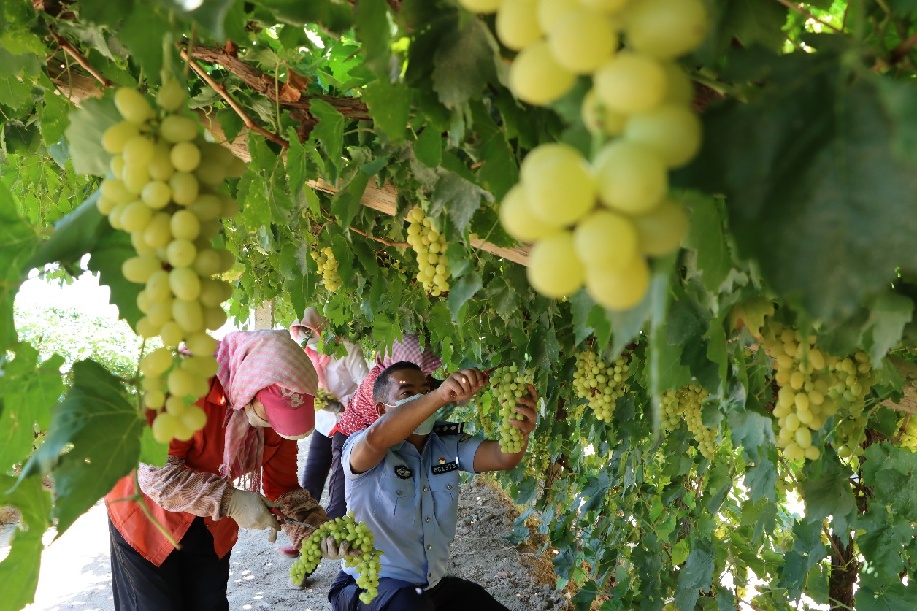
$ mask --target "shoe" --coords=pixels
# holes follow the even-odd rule
[[[279,554],[292,558],[298,558],[300,555],[300,550],[293,546],[284,546],[279,549]]]

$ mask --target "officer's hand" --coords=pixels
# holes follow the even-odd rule
[[[479,370],[474,368],[463,369],[453,373],[444,380],[436,390],[442,400],[447,403],[463,401],[469,399],[483,387],[487,380],[485,375]]]
[[[515,409],[515,413],[513,417],[509,419],[509,424],[515,427],[521,431],[524,437],[528,437],[537,425],[537,394],[533,385],[527,384],[528,396],[524,395],[517,399]]]
[[[350,555],[356,555],[360,552],[356,550],[351,552],[349,541],[344,541],[338,546],[333,536],[328,536],[323,539],[320,545],[323,558],[334,560],[338,560]]]
[[[261,495],[256,493],[232,488],[227,505],[226,514],[237,522],[240,527],[248,529],[259,530],[272,529],[274,536],[281,526],[270,510],[273,504]]]

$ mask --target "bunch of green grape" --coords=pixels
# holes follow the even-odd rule
[[[319,387],[318,386],[314,400],[314,409],[317,410],[323,409],[327,406],[329,402],[338,401],[338,398],[332,393],[323,388]]]
[[[341,287],[342,283],[341,279],[338,273],[338,263],[331,247],[326,247],[319,251],[312,251],[311,256],[316,263],[321,274],[324,287],[330,292],[335,292]]]
[[[357,572],[356,581],[359,588],[364,590],[358,598],[365,604],[369,604],[377,595],[382,552],[375,548],[373,533],[363,522],[356,521],[352,512],[324,523],[302,542],[300,557],[289,567],[292,582],[299,584],[316,569],[322,558],[321,541],[331,535],[339,545],[345,541],[351,542],[351,549],[360,552],[354,555],[348,555],[345,559],[346,566],[355,568]]]
[[[778,426],[777,442],[788,458],[816,460],[820,455],[820,449],[812,445],[811,434],[822,428],[830,417],[835,416],[838,423],[833,434],[833,442],[840,457],[844,458],[861,454],[861,445],[865,438],[866,419],[864,415],[866,397],[875,381],[868,355],[860,351],[842,359],[818,349],[816,334],[811,334],[804,338],[797,331],[778,322],[768,322],[763,329],[763,346],[774,360],[775,380],[780,386],[774,411]]]
[[[183,113],[186,95],[179,81],[167,80],[159,90],[154,106],[139,91],[124,87],[115,93],[115,104],[123,120],[108,128],[102,135],[102,147],[111,154],[110,173],[101,186],[97,207],[113,227],[128,232],[137,255],[124,261],[122,272],[126,280],[145,286],[136,299],[143,316],[136,325],[137,334],[145,338],[160,337],[164,346],[145,355],[140,362],[144,406],[159,412],[152,425],[155,438],[163,443],[173,438],[187,440],[206,423],[204,412],[192,404],[209,390],[209,380],[218,370],[214,356],[216,341],[206,333],[227,322],[221,303],[231,296],[232,287],[217,276],[230,268],[235,260],[228,250],[214,247],[212,241],[221,231],[220,218],[235,215],[240,207],[233,198],[219,190],[226,177],[241,176],[246,165],[224,147],[204,140],[197,121]],[[179,354],[178,345],[183,344],[190,356]]]
[[[500,205],[501,220],[508,233],[520,241],[532,243],[527,271],[530,283],[540,294],[557,298],[571,295],[583,286],[596,302],[612,310],[626,310],[640,303],[649,289],[648,257],[662,256],[677,249],[689,223],[683,207],[668,197],[668,170],[686,165],[700,150],[702,126],[692,107],[694,92],[691,80],[677,63],[677,58],[697,48],[705,39],[710,20],[704,0],[459,0],[469,11],[496,12],[496,35],[506,47],[517,52],[509,69],[510,90],[521,100],[536,105],[548,105],[567,93],[585,75],[592,85],[583,99],[580,116],[585,127],[606,144],[589,160],[571,146],[551,143],[534,148],[521,164],[520,183],[508,192]]]
[[[900,446],[908,449],[912,452],[917,452],[917,417],[907,413],[899,422],[899,427],[900,435],[899,442]]]
[[[447,244],[443,235],[437,230],[432,221],[418,205],[408,211],[407,218],[409,225],[407,231],[407,240],[416,254],[419,268],[417,278],[422,284],[426,292],[435,297],[449,290],[449,279],[450,275],[446,253]]]
[[[523,419],[521,415],[516,412],[516,406],[519,398],[528,395],[528,385],[534,383],[534,372],[524,370],[520,371],[516,365],[509,365],[496,368],[491,375],[492,392],[500,407],[499,414],[501,420],[498,427],[500,448],[503,453],[517,453],[522,451],[523,436],[521,431],[509,423],[510,419]]]
[[[676,389],[667,390],[661,397],[662,420],[661,424],[664,431],[672,431],[678,428],[680,422],[684,421],[689,431],[696,439],[700,453],[708,459],[713,460],[717,449],[718,428],[704,426],[702,415],[702,406],[708,395],[708,391],[696,384]]]
[[[586,399],[589,406],[594,412],[597,419],[610,422],[618,399],[627,391],[626,380],[630,372],[629,358],[622,354],[611,362],[593,349],[585,349],[577,353],[575,360],[576,367],[573,377],[573,385],[575,394],[578,398]]]

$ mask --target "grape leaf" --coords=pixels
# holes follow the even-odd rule
[[[58,518],[58,535],[63,534],[75,520],[112,488],[116,481],[137,466],[140,449],[140,436],[147,424],[136,408],[125,401],[120,381],[95,361],[82,360],[72,367],[73,382],[65,397],[55,406],[45,442],[24,467],[21,482],[33,475],[50,473],[54,481],[55,499],[54,515]]]
[[[158,78],[163,67],[163,44],[161,32],[167,30],[169,26],[154,7],[147,3],[136,3],[119,27],[120,39],[130,52],[132,57],[148,75],[154,75]],[[178,56],[176,52],[173,56],[173,65],[179,66]],[[106,7],[112,3],[105,1]],[[175,53],[171,48],[168,52]]]
[[[756,259],[766,282],[780,294],[796,303],[815,319],[830,322],[848,317],[871,295],[885,289],[895,277],[896,268],[917,269],[917,254],[909,237],[917,232],[914,198],[903,194],[917,193],[917,166],[895,157],[891,148],[892,125],[879,99],[875,80],[870,76],[848,80],[837,77],[845,71],[831,53],[821,52],[818,58],[799,53],[766,60],[771,75],[758,96],[747,104],[729,103],[705,114],[705,145],[692,167],[695,177],[708,191],[725,193],[731,225],[741,254]],[[732,136],[737,133],[745,134],[740,140]]]
[[[881,363],[888,351],[897,345],[901,339],[905,326],[912,320],[915,303],[906,297],[889,292],[881,293],[869,306],[869,318],[866,324],[867,331],[863,347],[868,350],[874,368],[881,368]]]
[[[675,595],[675,600],[679,609],[693,609],[699,597],[700,590],[707,590],[711,583],[714,565],[712,551],[707,543],[696,542],[693,546],[684,565],[679,572],[678,585]]]
[[[414,144],[414,152],[417,159],[426,166],[433,168],[438,167],[442,161],[442,149],[443,147],[442,136],[439,131],[431,124],[427,124],[423,129]]]
[[[688,234],[684,240],[685,247],[694,251],[696,259],[691,267],[693,272],[699,275],[701,283],[711,293],[715,295],[725,288],[724,285],[733,267],[732,258],[725,241],[724,222],[722,204],[716,199],[689,192],[678,198],[690,211],[690,226]]]
[[[432,85],[443,105],[450,109],[459,109],[474,97],[478,96],[488,82],[495,79],[495,69],[496,45],[489,31],[480,19],[470,19],[461,24],[457,23],[440,39],[433,58]]]
[[[823,452],[821,457],[818,461],[808,464],[805,469],[807,476],[805,480],[801,483],[802,495],[806,503],[806,519],[811,520],[819,520],[830,515],[836,518],[856,512],[856,503],[851,489],[849,469],[844,467],[833,453]]]
[[[23,524],[14,530],[8,554],[0,564],[0,580],[5,584],[16,584],[16,587],[8,587],[4,589],[4,596],[0,597],[0,611],[18,611],[33,602],[38,582],[41,554],[44,548],[42,537],[49,524],[51,505],[50,493],[43,489],[40,476],[23,479],[11,490],[16,481],[8,475],[0,475],[0,506],[14,506],[20,510]]]
[[[280,20],[290,24],[299,26],[318,23],[335,32],[342,32],[351,24],[353,15],[351,6],[330,0],[310,0],[306,3],[299,0],[257,0],[257,4],[268,9]]]
[[[369,183],[371,176],[363,172],[358,170],[348,184],[337,194],[332,202],[331,209],[332,213],[338,217],[340,224],[344,227],[348,227],[361,206],[361,199]]]
[[[393,143],[404,141],[410,108],[410,92],[402,84],[391,84],[384,80],[378,80],[370,83],[364,88],[362,96],[372,115],[375,126],[384,132]]]
[[[132,328],[136,328],[137,322],[144,316],[137,304],[137,296],[145,287],[141,284],[135,284],[125,279],[122,272],[122,264],[129,258],[136,256],[136,252],[131,242],[130,235],[122,231],[111,231],[102,234],[98,242],[92,249],[88,267],[92,271],[99,273],[100,283],[109,286],[111,297],[111,303],[118,308],[120,317],[124,319]]]
[[[113,93],[109,92],[104,98],[90,98],[83,101],[80,107],[69,113],[70,123],[65,132],[69,147],[74,170],[78,173],[95,175],[104,177],[109,172],[110,155],[102,148],[101,141],[104,130],[122,120],[121,116],[114,104]]]
[[[24,262],[33,253],[38,238],[31,225],[19,216],[16,202],[7,188],[0,183],[0,264],[2,264],[3,274],[0,278],[0,349],[4,349],[12,343],[16,335],[13,317],[13,309],[16,293],[25,275],[25,270],[29,269]]]
[[[52,263],[59,263],[66,266],[78,264],[83,255],[92,251],[99,244],[103,237],[114,232],[106,220],[98,210],[97,203],[100,191],[96,191],[78,207],[55,223],[54,231],[46,241],[42,242],[34,254],[22,267],[22,273]]]
[[[450,311],[454,320],[457,320],[459,312],[464,304],[470,299],[483,287],[482,279],[476,270],[472,270],[464,275],[450,287],[447,300]]]
[[[341,170],[341,159],[343,140],[344,119],[340,112],[328,103],[319,99],[311,99],[310,104],[310,111],[319,123],[314,127],[310,135],[310,140],[319,144],[325,158],[331,165],[332,170],[326,178],[333,183],[337,181]]]
[[[874,493],[879,503],[886,504],[896,513],[912,521],[917,520],[917,491],[910,483],[917,472],[917,453],[884,442],[871,445],[866,451],[863,472],[864,482],[874,487]]]
[[[432,196],[432,202],[434,206],[439,206],[446,210],[459,232],[463,232],[474,214],[481,207],[482,197],[489,197],[486,191],[462,177],[452,172],[444,172],[436,183]]]
[[[6,360],[0,382],[0,394],[9,408],[0,411],[0,468],[6,472],[12,470],[13,465],[23,463],[31,452],[34,444],[36,431],[45,431],[50,423],[50,410],[64,391],[60,368],[63,364],[63,358],[56,355],[40,363],[38,351],[29,344],[20,342],[14,349],[14,358]]]
[[[365,56],[365,65],[381,78],[377,83],[388,83],[387,78],[389,70],[391,35],[388,18],[388,7],[385,0],[362,0],[354,5],[355,30],[362,45],[362,50]],[[374,110],[373,119],[378,120]],[[402,97],[409,99],[402,91]]]

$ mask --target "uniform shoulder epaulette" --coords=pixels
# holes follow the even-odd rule
[[[439,436],[454,435],[459,435],[463,433],[464,429],[464,423],[441,422],[437,422],[432,431]]]

